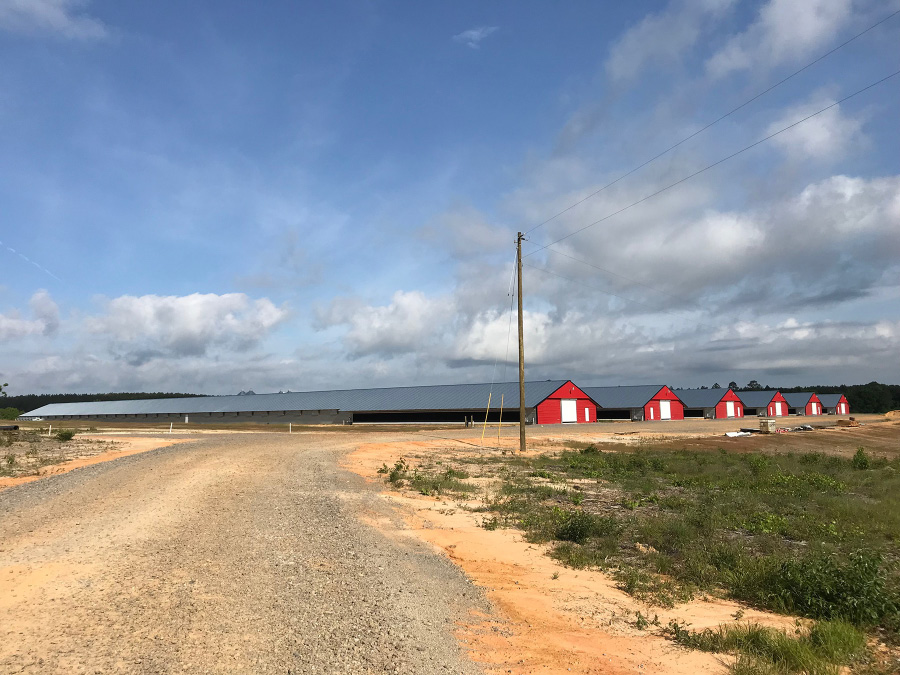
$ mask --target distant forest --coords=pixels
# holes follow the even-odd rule
[[[0,406],[9,409],[16,409],[20,413],[29,412],[47,404],[92,401],[110,401],[143,399],[174,398],[204,396],[200,394],[161,392],[137,393],[123,392],[121,393],[82,394],[31,394],[15,396],[8,396],[0,398]]]

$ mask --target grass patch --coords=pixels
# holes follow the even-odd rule
[[[438,473],[434,473],[422,471],[417,467],[410,470],[410,465],[401,457],[391,468],[385,463],[377,472],[386,476],[386,480],[396,487],[407,485],[422,494],[428,496],[437,496],[447,494],[465,495],[475,492],[477,488],[471,484],[463,482],[460,478],[468,478],[469,474],[461,469],[448,468]]]
[[[896,640],[900,618],[900,459],[876,458],[862,448],[850,459],[816,453],[773,455],[754,453],[663,451],[647,447],[627,452],[609,452],[588,444],[567,451],[527,458],[481,460],[480,468],[502,479],[501,489],[485,507],[492,527],[518,527],[532,542],[553,542],[550,555],[574,568],[593,567],[609,570],[628,593],[666,607],[701,593],[734,598],[760,608],[825,621],[843,621],[863,629],[879,627],[890,640]]]
[[[794,637],[778,630],[753,624],[737,624],[701,631],[692,631],[673,621],[666,630],[676,642],[686,647],[709,652],[735,654],[738,658],[730,670],[736,674],[785,673],[803,673],[809,675],[837,674],[841,666],[850,665],[863,656],[866,650],[866,636],[861,630],[844,621],[822,621],[807,630],[798,629]]]

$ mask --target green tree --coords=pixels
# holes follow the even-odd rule
[[[717,382],[712,385],[712,389],[721,389],[721,385]]]
[[[754,391],[758,391],[763,389],[763,387],[756,379],[752,380],[746,385],[746,389]]]
[[[737,390],[738,388],[736,381],[730,381],[728,387],[733,390]]]
[[[9,386],[8,383],[3,383],[5,384],[0,385],[0,397],[6,397],[7,395],[6,391],[3,389]]]

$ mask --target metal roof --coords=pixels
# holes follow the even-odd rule
[[[817,394],[818,397],[823,407],[827,408],[836,406],[844,395],[840,393],[831,393],[827,394]]]
[[[590,387],[580,388],[602,408],[610,409],[627,408],[640,408],[646,405],[665,385],[636,385],[632,386]]]
[[[777,393],[776,389],[768,391],[744,391],[736,392],[741,401],[745,407],[754,408],[760,408],[767,407]]]
[[[518,382],[421,386],[223,396],[48,404],[22,415],[22,417],[81,416],[135,414],[174,414],[319,410],[336,410],[352,412],[429,411],[436,410],[484,410],[487,406],[489,393],[492,387],[491,408],[499,408],[502,396],[504,408],[514,408],[519,406]],[[525,408],[533,408],[570,380],[550,380],[538,382],[525,382]]]
[[[789,407],[794,408],[805,408],[815,394],[814,392],[796,392],[794,393],[784,393],[783,395],[788,404]]]
[[[680,398],[687,408],[714,408],[728,392],[727,388],[720,388],[716,389],[678,389],[673,392]]]

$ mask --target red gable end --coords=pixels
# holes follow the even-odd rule
[[[596,414],[597,404],[584,392],[570,381],[548,396],[545,400],[538,404],[536,410],[536,423],[541,424],[557,424],[565,422],[562,416],[566,415],[565,423],[581,423],[596,422]]]

